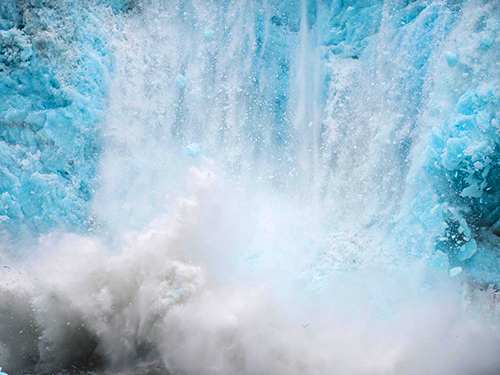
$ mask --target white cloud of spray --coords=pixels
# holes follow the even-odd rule
[[[500,370],[498,316],[492,293],[487,291],[463,297],[464,287],[439,275],[423,275],[416,267],[404,269],[365,267],[361,272],[339,268],[329,276],[326,289],[318,290],[308,287],[315,284],[296,275],[313,275],[304,259],[316,259],[314,252],[303,254],[304,243],[297,243],[297,238],[313,238],[315,225],[301,224],[305,231],[297,234],[295,223],[301,209],[274,207],[261,197],[245,202],[232,193],[213,172],[191,168],[192,197],[178,200],[175,210],[157,219],[142,231],[123,234],[120,251],[113,253],[104,238],[87,238],[71,234],[54,234],[43,238],[36,256],[2,271],[0,282],[0,360],[6,370],[16,373],[34,366],[38,372],[103,365],[121,371],[162,365],[170,374],[399,374],[498,374]]]

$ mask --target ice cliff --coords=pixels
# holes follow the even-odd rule
[[[109,32],[106,28],[106,20],[112,16],[112,11],[103,4],[81,1],[28,1],[4,0],[0,8],[0,89],[2,100],[0,107],[0,215],[2,236],[17,240],[42,234],[56,228],[71,230],[79,230],[88,226],[87,206],[94,188],[94,178],[100,151],[99,125],[102,120],[112,67],[112,56],[108,44]]]
[[[170,58],[153,49],[144,76],[145,98],[157,88],[173,92],[161,102],[150,99],[149,123],[154,111],[156,126],[168,127],[166,145],[200,145],[211,157],[224,159],[230,173],[250,173],[254,164],[274,179],[274,189],[300,182],[301,189],[313,192],[338,214],[362,217],[361,223],[375,222],[411,257],[427,257],[430,263],[443,268],[463,267],[480,282],[498,282],[497,238],[500,215],[498,205],[499,57],[500,9],[496,1],[370,0],[318,0],[277,2],[243,1],[210,2],[205,9],[196,1],[181,1],[169,6],[156,2],[5,0],[0,10],[0,91],[3,99],[0,105],[0,216],[3,241],[32,238],[55,229],[84,232],[94,225],[89,206],[102,179],[96,178],[103,144],[102,129],[108,104],[116,54],[109,41],[121,33],[124,13],[148,15],[152,41],[165,42],[158,21],[163,13],[175,26],[184,49],[162,71],[154,69]],[[167,85],[147,83],[154,74],[165,74]],[[121,119],[135,117],[141,111],[125,111]],[[229,45],[230,57],[221,52]],[[130,175],[141,168],[136,165]]]

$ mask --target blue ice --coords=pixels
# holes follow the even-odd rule
[[[325,142],[307,150],[318,153],[310,160],[329,160],[322,168],[335,168],[336,153],[353,145],[340,143],[331,155],[324,155],[332,118],[318,118],[316,133],[300,132],[305,126],[292,118],[298,95],[294,95],[298,62],[293,57],[301,51],[308,59],[312,50],[318,51],[317,98],[326,101],[341,97],[348,101],[350,96],[336,91],[343,82],[331,70],[332,66],[364,66],[367,81],[375,79],[383,86],[392,83],[398,90],[387,90],[388,106],[400,112],[401,126],[390,131],[405,135],[397,155],[404,174],[405,197],[394,225],[401,246],[410,253],[424,255],[438,268],[462,267],[465,272],[479,272],[476,265],[489,259],[491,247],[483,238],[498,236],[500,225],[500,140],[500,106],[499,57],[500,17],[497,7],[470,23],[461,22],[461,17],[476,17],[462,12],[470,2],[462,0],[453,3],[429,0],[387,2],[374,0],[302,2],[298,1],[268,3],[267,11],[244,12],[250,18],[241,50],[230,57],[229,67],[237,63],[248,69],[235,90],[234,102],[248,101],[244,111],[229,112],[244,130],[236,138],[227,124],[218,124],[213,134],[221,151],[240,156],[233,161],[234,170],[255,159],[273,171],[281,168],[284,176],[290,176],[301,167],[301,146]],[[115,56],[109,41],[115,31],[107,27],[109,18],[134,6],[132,1],[99,0],[91,7],[83,7],[77,2],[62,0],[50,6],[42,1],[32,1],[29,7],[16,0],[4,0],[0,12],[0,159],[0,235],[11,239],[34,238],[55,229],[84,232],[93,224],[88,208],[99,185],[98,171],[103,143],[101,131],[107,109]],[[166,113],[177,115],[180,131],[172,131],[173,138],[182,144],[190,139],[201,139],[183,148],[186,156],[196,159],[203,147],[212,149],[203,138],[204,117],[200,115],[195,122],[186,121],[186,112],[198,112],[196,90],[187,93],[187,69],[198,56],[186,50],[179,68],[173,70],[171,90],[178,98],[175,108],[165,108]],[[199,43],[214,47],[221,37],[231,46],[231,28],[224,29],[226,22],[189,25],[189,17],[182,20],[185,29],[197,34]],[[389,55],[404,67],[394,80],[386,83],[378,59],[380,53]],[[223,108],[231,98],[210,92],[212,102]],[[185,129],[197,129],[201,138],[184,136]],[[210,87],[217,81],[208,79],[195,84]],[[238,139],[243,145],[228,145],[227,139]],[[217,52],[208,49],[209,59],[217,59]],[[303,94],[306,102],[312,91],[308,88]],[[329,170],[322,170],[317,176],[329,176]],[[500,270],[491,265],[488,276]],[[299,43],[309,43],[304,50],[299,49]],[[349,132],[348,124],[342,124],[346,136]],[[48,37],[47,31],[59,37],[54,40]],[[325,111],[311,111],[322,117]],[[156,132],[152,123],[148,131]],[[254,115],[254,121],[244,122]]]
[[[197,143],[192,143],[187,146],[186,146],[184,151],[186,155],[190,157],[190,158],[194,158],[198,157],[202,149],[201,144]]]

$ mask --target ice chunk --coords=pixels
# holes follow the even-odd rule
[[[493,39],[488,35],[487,35],[483,37],[480,42],[480,48],[484,50],[488,50],[491,46],[493,43]]]
[[[472,240],[467,243],[463,245],[462,245],[461,249],[458,253],[458,259],[462,262],[471,258],[477,251],[477,244],[475,240]]]
[[[467,238],[470,238],[472,233],[465,219],[461,218],[460,221],[459,232],[464,234],[463,235]]]
[[[457,53],[450,52],[446,52],[444,57],[448,66],[453,67],[454,67],[458,64],[459,60],[459,57]]]
[[[16,65],[24,63],[31,59],[33,51],[29,38],[23,31],[15,28],[4,31],[0,31],[0,62],[9,65]]]
[[[214,39],[214,31],[208,28],[204,30],[204,36],[205,40],[206,40],[210,41]]]
[[[433,267],[439,269],[444,270],[448,269],[449,265],[449,260],[448,255],[438,250],[433,256],[431,260],[431,263]]]
[[[8,375],[4,372],[2,372],[2,367],[0,367],[0,375]]]
[[[427,160],[437,160],[439,156],[436,150],[432,147],[428,145],[425,150],[424,153],[424,158],[425,156]]]
[[[186,85],[187,81],[185,77],[181,74],[180,74],[176,77],[175,81],[175,85],[180,88],[184,88]]]
[[[483,164],[481,162],[477,161],[475,163],[474,161],[474,166],[476,170],[479,170],[483,168]]]
[[[5,112],[4,117],[4,118],[7,123],[20,124],[23,122],[27,115],[27,111],[23,110],[18,110],[11,108]]]
[[[460,274],[461,272],[462,274],[462,267],[455,267],[451,269],[450,270],[450,276],[453,277],[454,277]]]
[[[194,158],[198,157],[201,151],[201,145],[198,143],[193,143],[189,145],[184,150],[186,155],[192,158]]]
[[[466,136],[461,138],[449,138],[446,143],[446,147],[444,152],[441,156],[443,165],[446,169],[451,170],[456,169],[465,156],[464,153],[469,143],[469,140]]]
[[[476,181],[468,187],[463,189],[460,195],[463,197],[477,198],[481,197],[482,191],[482,190]]]
[[[30,112],[27,116],[24,121],[26,125],[30,126],[32,129],[36,130],[40,130],[44,125],[46,121],[46,113],[43,111],[33,111],[35,112]]]

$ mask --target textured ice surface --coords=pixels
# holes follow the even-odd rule
[[[186,78],[182,75],[180,74],[176,77],[175,81],[175,85],[180,88],[184,88],[186,86],[187,82]]]
[[[390,2],[362,0],[345,3],[340,1],[290,2],[262,7],[247,1],[233,18],[246,17],[248,23],[231,23],[233,5],[219,6],[213,3],[204,10],[183,5],[169,22],[178,22],[183,38],[178,48],[188,44],[200,51],[197,56],[183,51],[167,70],[176,87],[164,86],[173,93],[165,103],[169,115],[159,114],[160,125],[174,117],[169,125],[172,139],[204,139],[205,148],[216,151],[238,173],[256,163],[283,186],[293,179],[310,180],[311,188],[331,198],[344,193],[343,211],[358,214],[347,206],[367,199],[366,221],[384,204],[388,215],[396,216],[397,242],[415,253],[430,256],[438,250],[450,257],[450,265],[468,265],[476,255],[464,256],[462,247],[470,248],[480,228],[499,233],[498,187],[499,71],[499,11],[494,2],[458,1],[452,4],[434,1]],[[93,222],[88,209],[97,184],[95,178],[102,144],[100,134],[113,68],[113,56],[109,43],[118,12],[129,9],[158,8],[152,18],[165,11],[162,6],[120,1],[40,1],[29,5],[9,0],[2,6],[0,28],[0,90],[4,99],[0,105],[0,212],[2,236],[18,239],[46,233],[53,229],[84,230]],[[192,157],[199,153],[189,145],[185,152]],[[196,22],[195,30],[189,29],[189,22]],[[220,47],[233,49],[218,53]],[[354,168],[357,177],[348,176]],[[199,90],[208,90],[204,98]]]
[[[450,270],[450,276],[453,277],[458,276],[461,272],[462,274],[462,268],[460,267],[455,267],[451,269]]]
[[[499,130],[498,112],[500,80],[498,61],[500,49],[489,43],[490,39],[498,42],[499,32],[494,28],[499,16],[498,7],[492,3],[481,9],[473,2],[464,2],[465,15],[456,20],[447,40],[442,45],[444,56],[438,53],[435,57],[435,70],[426,80],[432,82],[428,102],[421,118],[420,141],[413,154],[414,160],[407,180],[410,184],[411,214],[433,240],[425,239],[430,249],[440,249],[449,255],[451,263],[466,269],[475,256],[478,246],[475,239],[481,227],[492,235],[497,234],[496,223],[500,217],[497,209],[499,200],[497,183],[499,170],[498,163],[499,147],[497,134]]]
[[[52,229],[63,228],[74,230],[85,228],[88,223],[87,207],[95,185],[94,180],[100,147],[98,124],[102,121],[112,65],[112,59],[108,44],[109,32],[105,29],[106,20],[112,15],[110,10],[91,1],[37,1],[28,6],[20,1],[4,0],[1,7],[0,36],[0,92],[2,99],[0,106],[0,199],[1,234],[16,240],[45,233]]]

